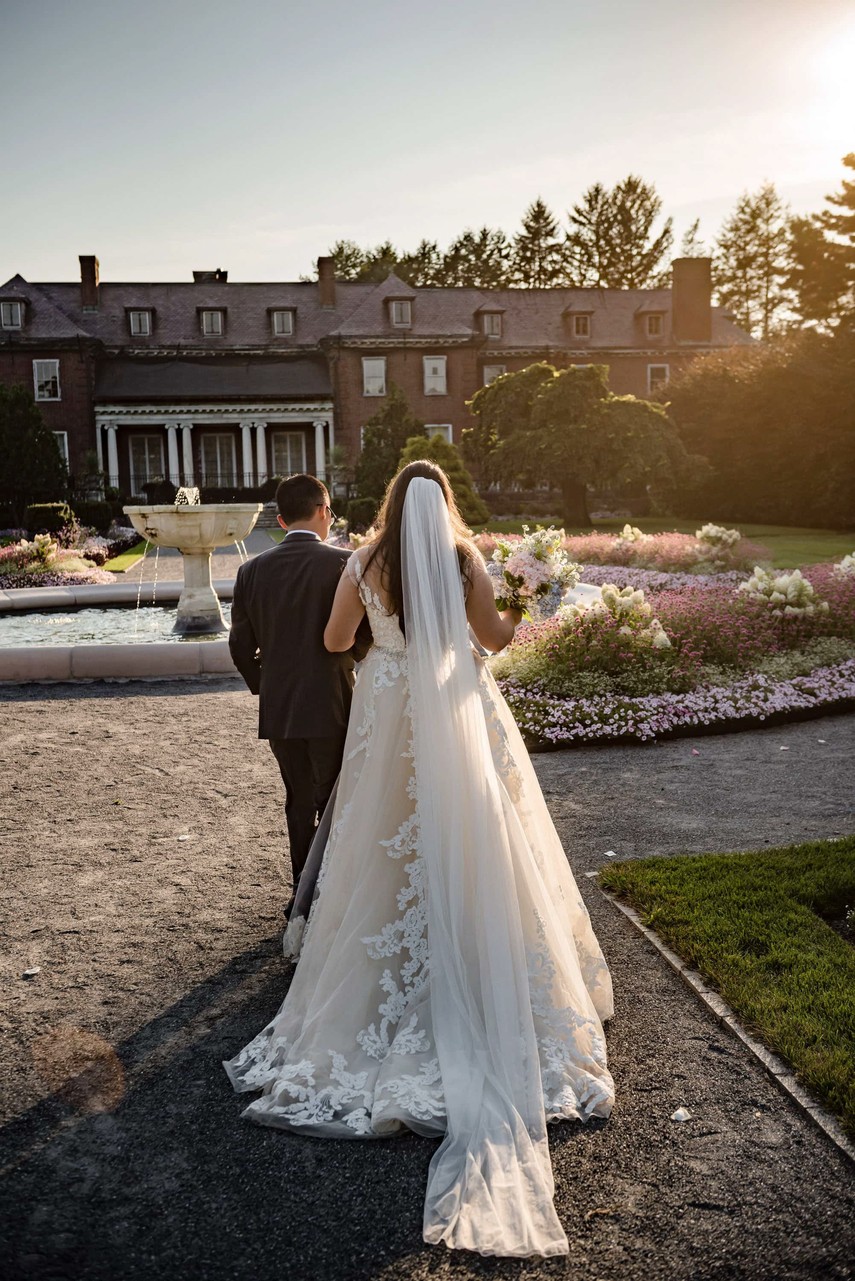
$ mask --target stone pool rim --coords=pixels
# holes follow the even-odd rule
[[[0,647],[0,684],[63,682],[82,680],[119,680],[238,676],[228,649],[227,639],[213,641],[183,641],[179,646],[173,642]],[[18,610],[37,611],[132,605],[173,604],[179,600],[184,582],[165,581],[157,583],[121,583],[0,590],[0,614]],[[219,598],[233,597],[234,580],[215,580],[213,584]]]

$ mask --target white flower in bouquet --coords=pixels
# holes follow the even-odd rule
[[[842,576],[855,576],[855,553],[850,553],[845,556],[834,568],[835,575]]]
[[[724,550],[733,547],[741,538],[740,531],[716,525],[712,523],[707,523],[695,532],[695,536],[698,542],[706,544],[712,548]]]
[[[534,621],[541,621],[554,615],[559,609],[564,593],[578,581],[580,566],[570,561],[562,547],[564,531],[552,528],[530,531],[523,525],[523,538],[512,542],[498,537],[491,561],[487,565],[499,609],[517,608]]]
[[[767,603],[772,613],[780,615],[809,615],[828,612],[828,602],[820,599],[811,583],[803,577],[799,568],[787,573],[778,573],[755,566],[752,576],[738,587],[737,591],[752,599]]]

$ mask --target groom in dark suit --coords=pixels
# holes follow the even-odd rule
[[[370,644],[370,632],[361,632],[351,652],[330,654],[323,645],[323,635],[339,580],[350,551],[326,544],[334,517],[325,485],[314,476],[299,473],[281,482],[276,492],[279,523],[287,532],[281,544],[244,563],[238,570],[234,588],[229,645],[233,660],[251,692],[259,696],[259,738],[268,740],[279,766],[286,792],[285,812],[295,891],[315,831],[340,771],[354,680],[354,661],[363,657]],[[287,916],[293,903],[293,894],[284,911]]]

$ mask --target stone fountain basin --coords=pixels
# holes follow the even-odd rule
[[[210,552],[216,548],[244,540],[251,531],[263,508],[263,504],[217,504],[183,505],[130,505],[123,509],[136,531],[150,542],[162,547],[176,548],[188,554]]]

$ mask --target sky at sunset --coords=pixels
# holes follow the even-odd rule
[[[679,237],[696,215],[709,242],[741,193],[772,180],[797,213],[817,209],[842,180],[841,156],[855,149],[855,0],[602,0],[595,4],[566,0],[435,0],[430,6],[375,0],[146,0],[0,0],[5,99],[0,148],[6,191],[0,228],[0,282],[18,272],[31,281],[74,279],[79,253],[97,253],[103,280],[190,280],[192,269],[225,267],[233,280],[296,280],[339,237],[412,249],[423,236],[446,244],[464,228],[488,224],[515,233],[526,205],[539,194],[560,217],[597,180],[610,185],[634,171],[655,184]]]

